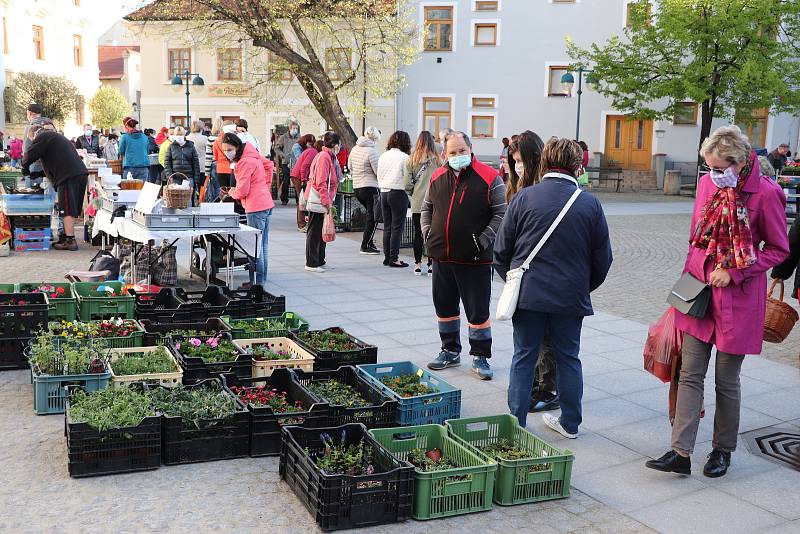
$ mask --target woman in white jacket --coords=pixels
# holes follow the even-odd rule
[[[380,130],[373,126],[366,129],[363,136],[358,139],[356,145],[350,152],[348,164],[353,182],[353,190],[356,198],[365,208],[365,223],[360,254],[378,255],[380,252],[373,242],[376,225],[375,212],[379,194],[377,176],[379,157],[376,145],[380,140],[381,134]]]
[[[397,268],[408,267],[408,264],[399,260],[399,249],[409,204],[408,196],[405,190],[405,174],[411,148],[411,140],[409,134],[403,131],[396,131],[390,138],[387,145],[387,152],[380,156],[377,175],[379,187],[381,192],[381,203],[384,225],[383,243],[384,249],[384,265]]]

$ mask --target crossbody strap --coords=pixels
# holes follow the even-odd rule
[[[520,267],[524,271],[528,270],[532,261],[550,237],[583,190],[576,188],[576,189],[550,227],[534,249]]]

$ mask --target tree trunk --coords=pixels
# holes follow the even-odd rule
[[[713,113],[712,102],[709,100],[704,100],[701,105],[701,127],[700,138],[698,148],[698,166],[703,165],[703,159],[700,153],[700,149],[703,143],[710,135],[713,118]]]

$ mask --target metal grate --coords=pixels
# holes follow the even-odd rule
[[[767,427],[743,434],[749,450],[756,455],[778,464],[800,471],[800,430],[781,427]]]

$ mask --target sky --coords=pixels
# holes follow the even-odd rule
[[[97,20],[101,30],[97,35],[101,35],[104,33],[119,20],[124,16],[145,4],[150,3],[151,0],[106,0],[103,4],[103,8],[98,10],[92,17]]]

